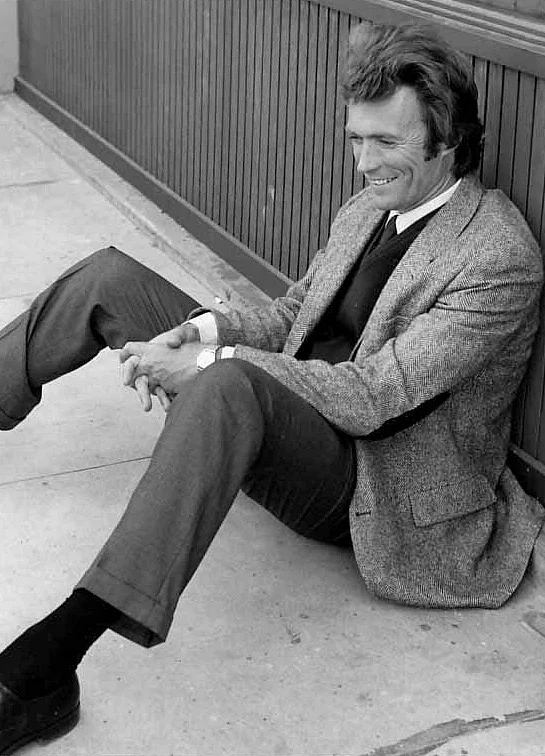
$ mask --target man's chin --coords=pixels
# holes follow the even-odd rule
[[[379,210],[384,212],[392,210],[399,210],[398,206],[401,204],[400,199],[397,195],[398,194],[391,191],[387,191],[384,187],[376,187],[369,183],[367,187],[370,193],[369,196],[371,203],[376,210]]]
[[[397,204],[396,202],[383,197],[377,197],[375,193],[372,190],[370,198],[371,204],[374,209],[378,211],[386,212],[392,210],[397,210]]]

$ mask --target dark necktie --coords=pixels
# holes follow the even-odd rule
[[[376,246],[379,246],[387,242],[397,234],[396,221],[397,216],[393,216],[386,224],[383,229],[378,239],[377,238]]]

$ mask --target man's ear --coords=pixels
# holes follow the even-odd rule
[[[458,142],[452,146],[448,146],[443,143],[442,143],[438,152],[438,154],[441,154],[446,156],[449,155],[454,155],[455,150],[459,147],[459,142]]]
[[[454,154],[459,144],[459,142],[451,146],[448,146],[444,143],[440,143],[437,148],[437,152],[433,155],[429,155],[426,157],[426,161],[436,158],[441,157],[447,157],[451,156],[453,162],[454,160]]]

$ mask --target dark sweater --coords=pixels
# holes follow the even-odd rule
[[[385,215],[366,244],[359,259],[355,264],[321,320],[302,345],[297,355],[299,360],[322,359],[333,364],[348,360],[363,330],[373,308],[388,279],[405,253],[429,220],[438,211],[433,211],[384,243],[378,243],[387,219]],[[423,419],[446,400],[450,394],[443,393],[427,401],[410,411],[388,421],[366,437],[371,440],[385,438]]]
[[[384,243],[377,244],[387,219],[385,215],[366,244],[359,259],[355,264],[321,320],[302,345],[297,355],[298,359],[321,359],[334,364],[348,359],[360,336],[383,288],[400,260],[434,213],[431,213],[417,221],[402,232]]]

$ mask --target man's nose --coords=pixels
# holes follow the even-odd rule
[[[376,169],[380,163],[380,158],[379,151],[376,144],[368,140],[363,140],[358,149],[356,156],[357,169],[359,172],[366,173]]]

